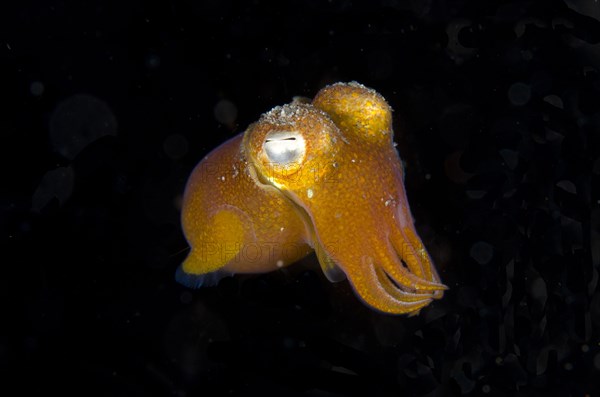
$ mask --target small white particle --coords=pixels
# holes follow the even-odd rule
[[[354,163],[357,161],[355,159],[351,159],[351,162]]]
[[[308,189],[307,192],[307,196],[309,199],[313,197],[314,193],[312,189]]]
[[[222,176],[220,177],[221,181],[225,181],[225,176]]]
[[[276,266],[280,268],[283,267],[284,263],[283,260],[279,260],[276,262]]]
[[[286,229],[283,227],[281,227],[280,230],[282,232]]]
[[[387,205],[388,207],[391,202],[391,200],[386,200],[385,203],[386,208],[387,207]]]

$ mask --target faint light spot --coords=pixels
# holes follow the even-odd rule
[[[590,349],[588,345],[587,344],[583,344],[581,347],[581,351],[585,353],[589,352]]]
[[[215,117],[218,122],[232,128],[235,126],[235,122],[237,118],[237,108],[234,103],[226,99],[222,99],[215,105],[214,112]]]
[[[546,140],[550,141],[550,142],[558,140],[560,143],[564,137],[563,135],[557,132],[550,129],[551,128],[546,128],[546,134],[545,136]]]
[[[117,122],[116,118],[106,103],[99,99],[89,95],[78,94],[68,98],[56,106],[50,118],[49,125],[50,137],[55,150],[68,159],[72,159],[88,145],[104,136],[117,134]]]
[[[571,371],[573,368],[573,364],[569,362],[568,362],[564,364],[564,369],[568,371]]]
[[[44,92],[45,88],[43,84],[44,83],[38,82],[40,81],[35,81],[31,83],[30,87],[30,91],[33,96],[41,96]]]
[[[564,105],[562,100],[559,96],[555,95],[547,95],[542,99],[546,102],[558,108],[563,109],[564,109]]]
[[[48,172],[44,175],[39,185],[34,192],[32,199],[32,210],[38,212],[44,208],[52,198],[56,198],[62,205],[71,195],[73,190],[74,180],[74,170],[70,167],[60,167]]]
[[[473,48],[466,47],[459,41],[460,34],[463,29],[471,26],[472,22],[465,19],[455,19],[448,24],[446,28],[446,33],[448,37],[447,50],[448,56],[458,65],[462,64],[464,60],[470,57],[475,51]]]
[[[145,62],[147,68],[150,69],[157,69],[160,65],[160,57],[155,54],[151,54],[146,57]]]
[[[35,337],[31,336],[27,336],[29,337],[24,338],[24,344],[27,349],[31,351],[36,350],[38,347],[38,341]]]
[[[516,23],[514,30],[518,37],[521,37],[525,31],[528,25],[532,25],[537,27],[540,28],[546,28],[547,26],[544,22],[538,19],[534,18],[526,18]]]
[[[276,263],[277,267],[279,268],[283,267],[284,263],[283,260],[278,260]]]
[[[456,151],[451,154],[447,156],[444,163],[446,176],[451,180],[456,183],[463,184],[467,182],[473,175],[473,174],[465,172],[461,166],[460,162],[462,154],[462,151]]]
[[[508,97],[511,103],[516,106],[522,106],[528,103],[531,97],[531,90],[529,85],[519,82],[518,82],[511,85],[508,91]]]
[[[167,156],[172,159],[176,160],[184,157],[187,152],[188,148],[188,144],[187,140],[183,135],[179,134],[168,135],[163,144],[163,149]]]
[[[308,189],[307,192],[307,196],[309,199],[313,197],[314,193],[312,189]]]
[[[481,241],[474,243],[470,250],[470,256],[478,263],[483,265],[489,263],[493,256],[494,251],[493,246],[486,242]]]
[[[357,373],[345,367],[339,366],[332,366],[331,369],[331,371],[348,375],[358,375]]]
[[[177,195],[173,200],[173,204],[175,208],[179,211],[182,209],[183,200],[183,196],[181,195]]]
[[[518,153],[515,151],[508,149],[501,149],[500,153],[506,165],[509,169],[513,170],[517,167],[518,163]]]
[[[577,191],[575,186],[574,183],[568,180],[560,180],[556,185],[562,189],[572,194],[576,194]]]
[[[530,288],[530,291],[531,295],[534,299],[542,301],[544,304],[547,299],[547,290],[545,281],[540,277],[539,277],[532,281]]]
[[[487,394],[488,393],[489,393],[491,389],[489,385],[486,384],[482,386],[482,392]]]
[[[180,295],[180,299],[181,303],[188,304],[192,302],[192,296],[191,292],[187,291],[183,291]]]
[[[425,173],[425,178],[426,180],[430,180],[431,178],[431,174],[427,173],[426,175]]]
[[[468,190],[467,189],[466,194],[470,199],[475,199],[475,200],[483,198],[486,195],[487,191],[483,190]]]

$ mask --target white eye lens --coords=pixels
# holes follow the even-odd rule
[[[286,164],[294,162],[300,162],[303,158],[305,151],[305,142],[303,137],[298,133],[294,131],[292,132],[284,131],[282,132],[279,131],[268,134],[263,145],[266,154],[270,161],[281,164]]]

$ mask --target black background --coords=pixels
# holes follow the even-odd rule
[[[246,2],[181,0],[159,3],[108,1],[24,1],[1,9],[0,46],[2,195],[0,203],[2,323],[0,333],[1,389],[15,383],[20,395],[50,393],[113,396],[285,395],[290,396],[596,395],[600,367],[600,296],[598,289],[600,234],[600,6],[594,0],[486,1],[418,0]],[[387,316],[368,309],[355,297],[347,283],[329,284],[312,256],[287,269],[268,274],[225,278],[217,287],[192,291],[175,283],[173,274],[188,248],[179,227],[179,202],[186,179],[195,164],[209,151],[256,120],[260,114],[299,95],[311,97],[327,83],[356,80],[381,92],[393,107],[396,139],[407,170],[406,187],[418,230],[436,262],[449,293],[413,318]]]

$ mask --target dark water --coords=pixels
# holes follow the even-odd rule
[[[1,269],[0,388],[16,383],[20,395],[65,394],[113,396],[240,396],[263,395],[294,396],[599,396],[600,356],[600,296],[598,289],[600,258],[600,4],[592,0],[488,1],[375,1],[368,3],[333,1],[280,2],[176,1],[159,4],[112,1],[67,2],[33,1],[3,7],[0,46],[1,144],[2,178],[0,202]],[[174,282],[175,269],[185,256],[187,247],[179,226],[179,204],[184,184],[193,166],[214,147],[244,129],[262,113],[299,95],[310,97],[329,82],[356,80],[381,92],[393,107],[397,146],[406,164],[408,195],[419,230],[450,291],[415,318],[385,316],[368,309],[356,299],[347,283],[329,284],[312,256],[288,269],[268,274],[224,279],[217,287],[192,292]]]

